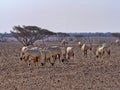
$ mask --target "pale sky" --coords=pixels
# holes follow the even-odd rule
[[[0,0],[0,32],[10,32],[10,31],[14,25],[34,25],[50,30],[54,32],[120,32],[120,0]]]

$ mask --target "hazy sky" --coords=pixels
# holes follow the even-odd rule
[[[14,25],[34,25],[56,32],[120,32],[120,0],[0,0],[0,32],[8,32],[11,30]]]

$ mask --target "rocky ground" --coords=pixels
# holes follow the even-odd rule
[[[52,67],[48,62],[47,65],[43,67],[42,66],[36,67],[35,67],[33,63],[31,66],[27,66],[24,62],[19,60],[19,56],[20,50],[22,46],[20,44],[14,43],[1,43],[0,46],[0,90],[120,90],[120,47],[116,46],[111,47],[111,57],[105,56],[101,59],[96,59],[93,52],[91,50],[88,54],[88,58],[84,58],[79,47],[76,45],[72,44],[69,46],[73,46],[75,51],[75,60],[71,59],[69,63],[64,63],[66,64],[56,62],[55,64],[56,65]]]

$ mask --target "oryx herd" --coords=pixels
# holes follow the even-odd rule
[[[73,47],[66,47],[52,46],[46,47],[42,49],[43,48],[35,47],[23,46],[21,50],[20,59],[25,61],[25,63],[27,63],[32,60],[35,64],[36,65],[37,65],[41,64],[42,66],[45,65],[46,62],[51,62],[49,63],[53,66],[57,59],[58,60],[60,61],[58,62],[64,62],[69,60],[66,60],[71,58],[71,56],[74,57],[74,52]]]
[[[57,60],[60,62],[70,62],[68,61],[72,58],[71,57],[74,59],[75,54],[74,47],[70,46],[67,46],[69,45],[67,41],[63,40],[61,43],[61,46],[50,46],[43,48],[41,48],[33,46],[23,46],[20,53],[20,58],[22,61],[23,59],[25,63],[29,65],[31,64],[28,62],[33,61],[35,65],[40,66],[38,65],[42,65],[42,66],[46,64],[46,62],[48,62],[53,66]],[[103,43],[99,45],[97,45],[99,46],[95,48],[93,44],[91,43],[88,44],[84,43],[83,43],[79,41],[77,46],[79,46],[82,53],[83,53],[83,57],[86,57],[87,59],[87,55],[89,54],[87,54],[90,49],[91,52],[94,47],[95,49],[95,53],[94,53],[96,58],[100,58],[104,56],[105,54],[106,53],[109,57],[111,53],[111,45],[106,44],[108,43]],[[120,45],[120,41],[118,40],[117,39],[114,43],[114,45],[120,46],[118,45]],[[68,45],[66,46],[67,43]]]

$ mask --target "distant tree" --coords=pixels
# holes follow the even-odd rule
[[[69,34],[60,32],[58,32],[57,35],[60,36],[65,37],[69,36]]]
[[[0,36],[0,42],[6,42],[7,40],[7,36],[6,38],[7,33],[5,32],[6,33],[2,33]]]
[[[73,36],[77,38],[83,37],[83,35],[81,34],[74,34]]]
[[[70,33],[71,38],[69,38],[69,41],[81,41],[81,40],[83,36],[81,33]]]
[[[59,32],[56,34],[59,39],[59,41],[62,41],[64,39],[66,39],[64,38],[69,36],[69,34],[65,33]]]
[[[112,33],[112,36],[116,37],[120,39],[120,33]]]
[[[39,27],[35,26],[27,26],[23,25],[22,27],[20,26],[15,26],[13,27],[13,31],[11,31],[12,35],[21,43],[26,46],[30,45],[34,45],[32,44],[37,40],[43,39],[45,37],[50,35],[54,35],[55,33],[50,31],[46,29],[43,29]]]

